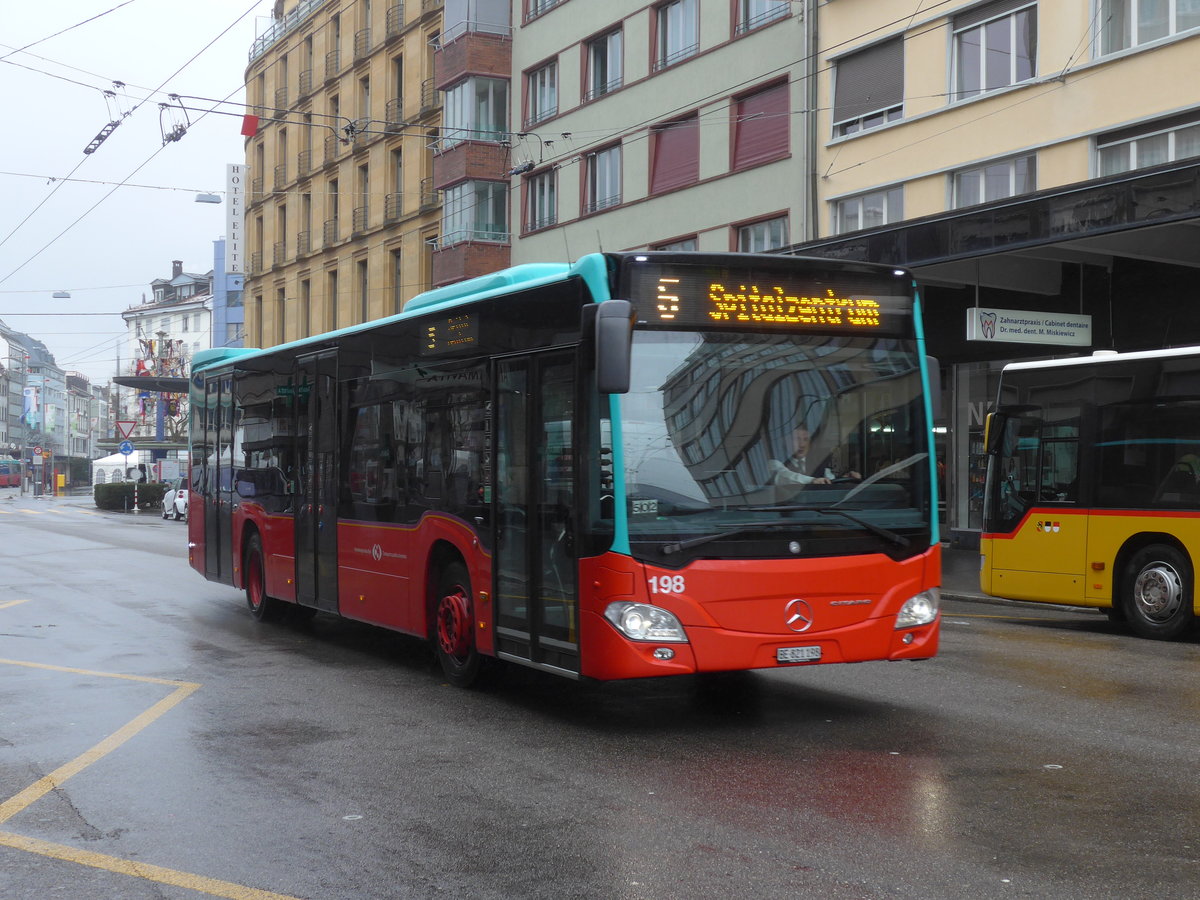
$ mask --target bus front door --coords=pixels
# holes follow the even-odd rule
[[[302,357],[297,363],[296,380],[296,428],[297,494],[294,504],[295,525],[296,595],[299,604],[333,612],[338,610],[337,549],[337,420],[336,415],[337,359],[335,351]]]
[[[234,501],[232,488],[233,472],[234,406],[232,400],[232,377],[224,374],[206,380],[204,440],[206,452],[203,462],[203,491],[200,497],[203,519],[205,571],[207,579],[233,584],[233,538],[232,515]]]
[[[572,455],[575,406],[575,361],[572,354],[552,353],[528,358],[503,360],[497,363],[493,458],[496,462],[496,536],[495,579],[497,652],[502,658],[564,673],[579,673],[578,613],[571,513],[575,502],[575,468]]]

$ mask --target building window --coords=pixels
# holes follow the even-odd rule
[[[506,183],[485,181],[466,181],[445,189],[443,193],[442,246],[448,246],[466,241],[506,242],[509,238],[507,228],[507,209],[508,187]]]
[[[527,12],[525,17],[527,21],[541,15],[566,0],[527,0]]]
[[[965,99],[1032,79],[1036,73],[1036,5],[1028,0],[998,0],[977,8],[954,19],[955,80],[955,99]]]
[[[737,19],[735,27],[735,34],[741,34],[788,16],[790,5],[789,0],[737,0]]]
[[[1099,0],[1100,55],[1111,54],[1155,40],[1200,27],[1200,4],[1194,0]]]
[[[391,268],[391,274],[392,314],[399,313],[403,308],[403,302],[404,286],[402,250],[396,249],[390,252]]]
[[[656,126],[651,129],[651,161],[650,194],[660,193],[694,183],[699,179],[699,142],[698,115],[693,115],[684,119]]]
[[[788,84],[782,83],[743,97],[734,101],[734,124],[732,168],[737,170],[785,157],[789,151],[790,111],[788,105]]]
[[[365,322],[370,320],[369,303],[369,288],[368,265],[367,260],[360,260],[356,262],[358,287],[359,313],[359,322]]]
[[[699,50],[698,25],[698,0],[674,0],[658,7],[655,12],[656,35],[655,70],[659,70],[694,55]]]
[[[617,205],[621,202],[621,147],[618,145],[586,155],[584,212],[589,213],[605,209]]]
[[[441,148],[448,149],[465,140],[493,141],[503,141],[507,135],[508,97],[508,80],[502,79],[471,77],[444,92],[443,125]]]
[[[528,177],[526,184],[526,208],[525,231],[533,231],[554,225],[557,221],[557,170],[551,170]]]
[[[623,78],[622,51],[622,31],[618,29],[587,42],[587,61],[586,84],[584,99],[591,100],[609,93],[622,86]]]
[[[1098,173],[1101,177],[1156,165],[1200,156],[1200,112],[1193,111],[1185,114],[1108,133],[1097,137]]]
[[[557,114],[558,110],[557,85],[557,62],[553,61],[528,73],[526,80],[527,95],[526,100],[526,126],[533,126]]]
[[[842,233],[880,226],[896,222],[903,218],[903,191],[901,187],[893,187],[839,200],[834,205],[835,233]]]
[[[737,251],[742,252],[760,253],[782,248],[788,245],[788,220],[786,216],[779,217],[739,226],[737,230]]]
[[[897,38],[847,56],[836,62],[834,100],[834,135],[845,136],[901,119],[903,114],[904,62],[903,39]]]
[[[1001,200],[1034,191],[1036,184],[1036,156],[1027,155],[955,172],[953,176],[953,207],[958,208]]]
[[[307,337],[312,335],[311,283],[310,279],[302,279],[300,283],[300,303],[298,328],[300,329],[299,337]]]
[[[698,240],[696,236],[690,236],[665,243],[653,246],[652,250],[663,251],[688,252],[698,251]]]

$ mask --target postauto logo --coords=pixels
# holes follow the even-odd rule
[[[1061,527],[1060,522],[1054,521],[1036,521],[1036,528],[1038,532],[1049,533],[1058,533]]]

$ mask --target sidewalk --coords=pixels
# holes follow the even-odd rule
[[[949,599],[984,600],[995,602],[1001,599],[984,594],[980,587],[979,580],[980,558],[978,549],[953,548],[942,546],[942,596]]]

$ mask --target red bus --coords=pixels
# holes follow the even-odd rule
[[[20,474],[21,468],[21,462],[0,462],[0,487],[19,486],[21,478]]]
[[[322,611],[427,638],[452,684],[467,685],[491,657],[574,678],[611,679],[934,656],[938,647],[940,559],[929,381],[918,296],[910,273],[891,268],[775,255],[613,252],[586,256],[573,265],[526,265],[421,294],[399,315],[265,349],[216,349],[196,354],[191,375],[190,564],[207,578],[243,589],[255,618]]]

